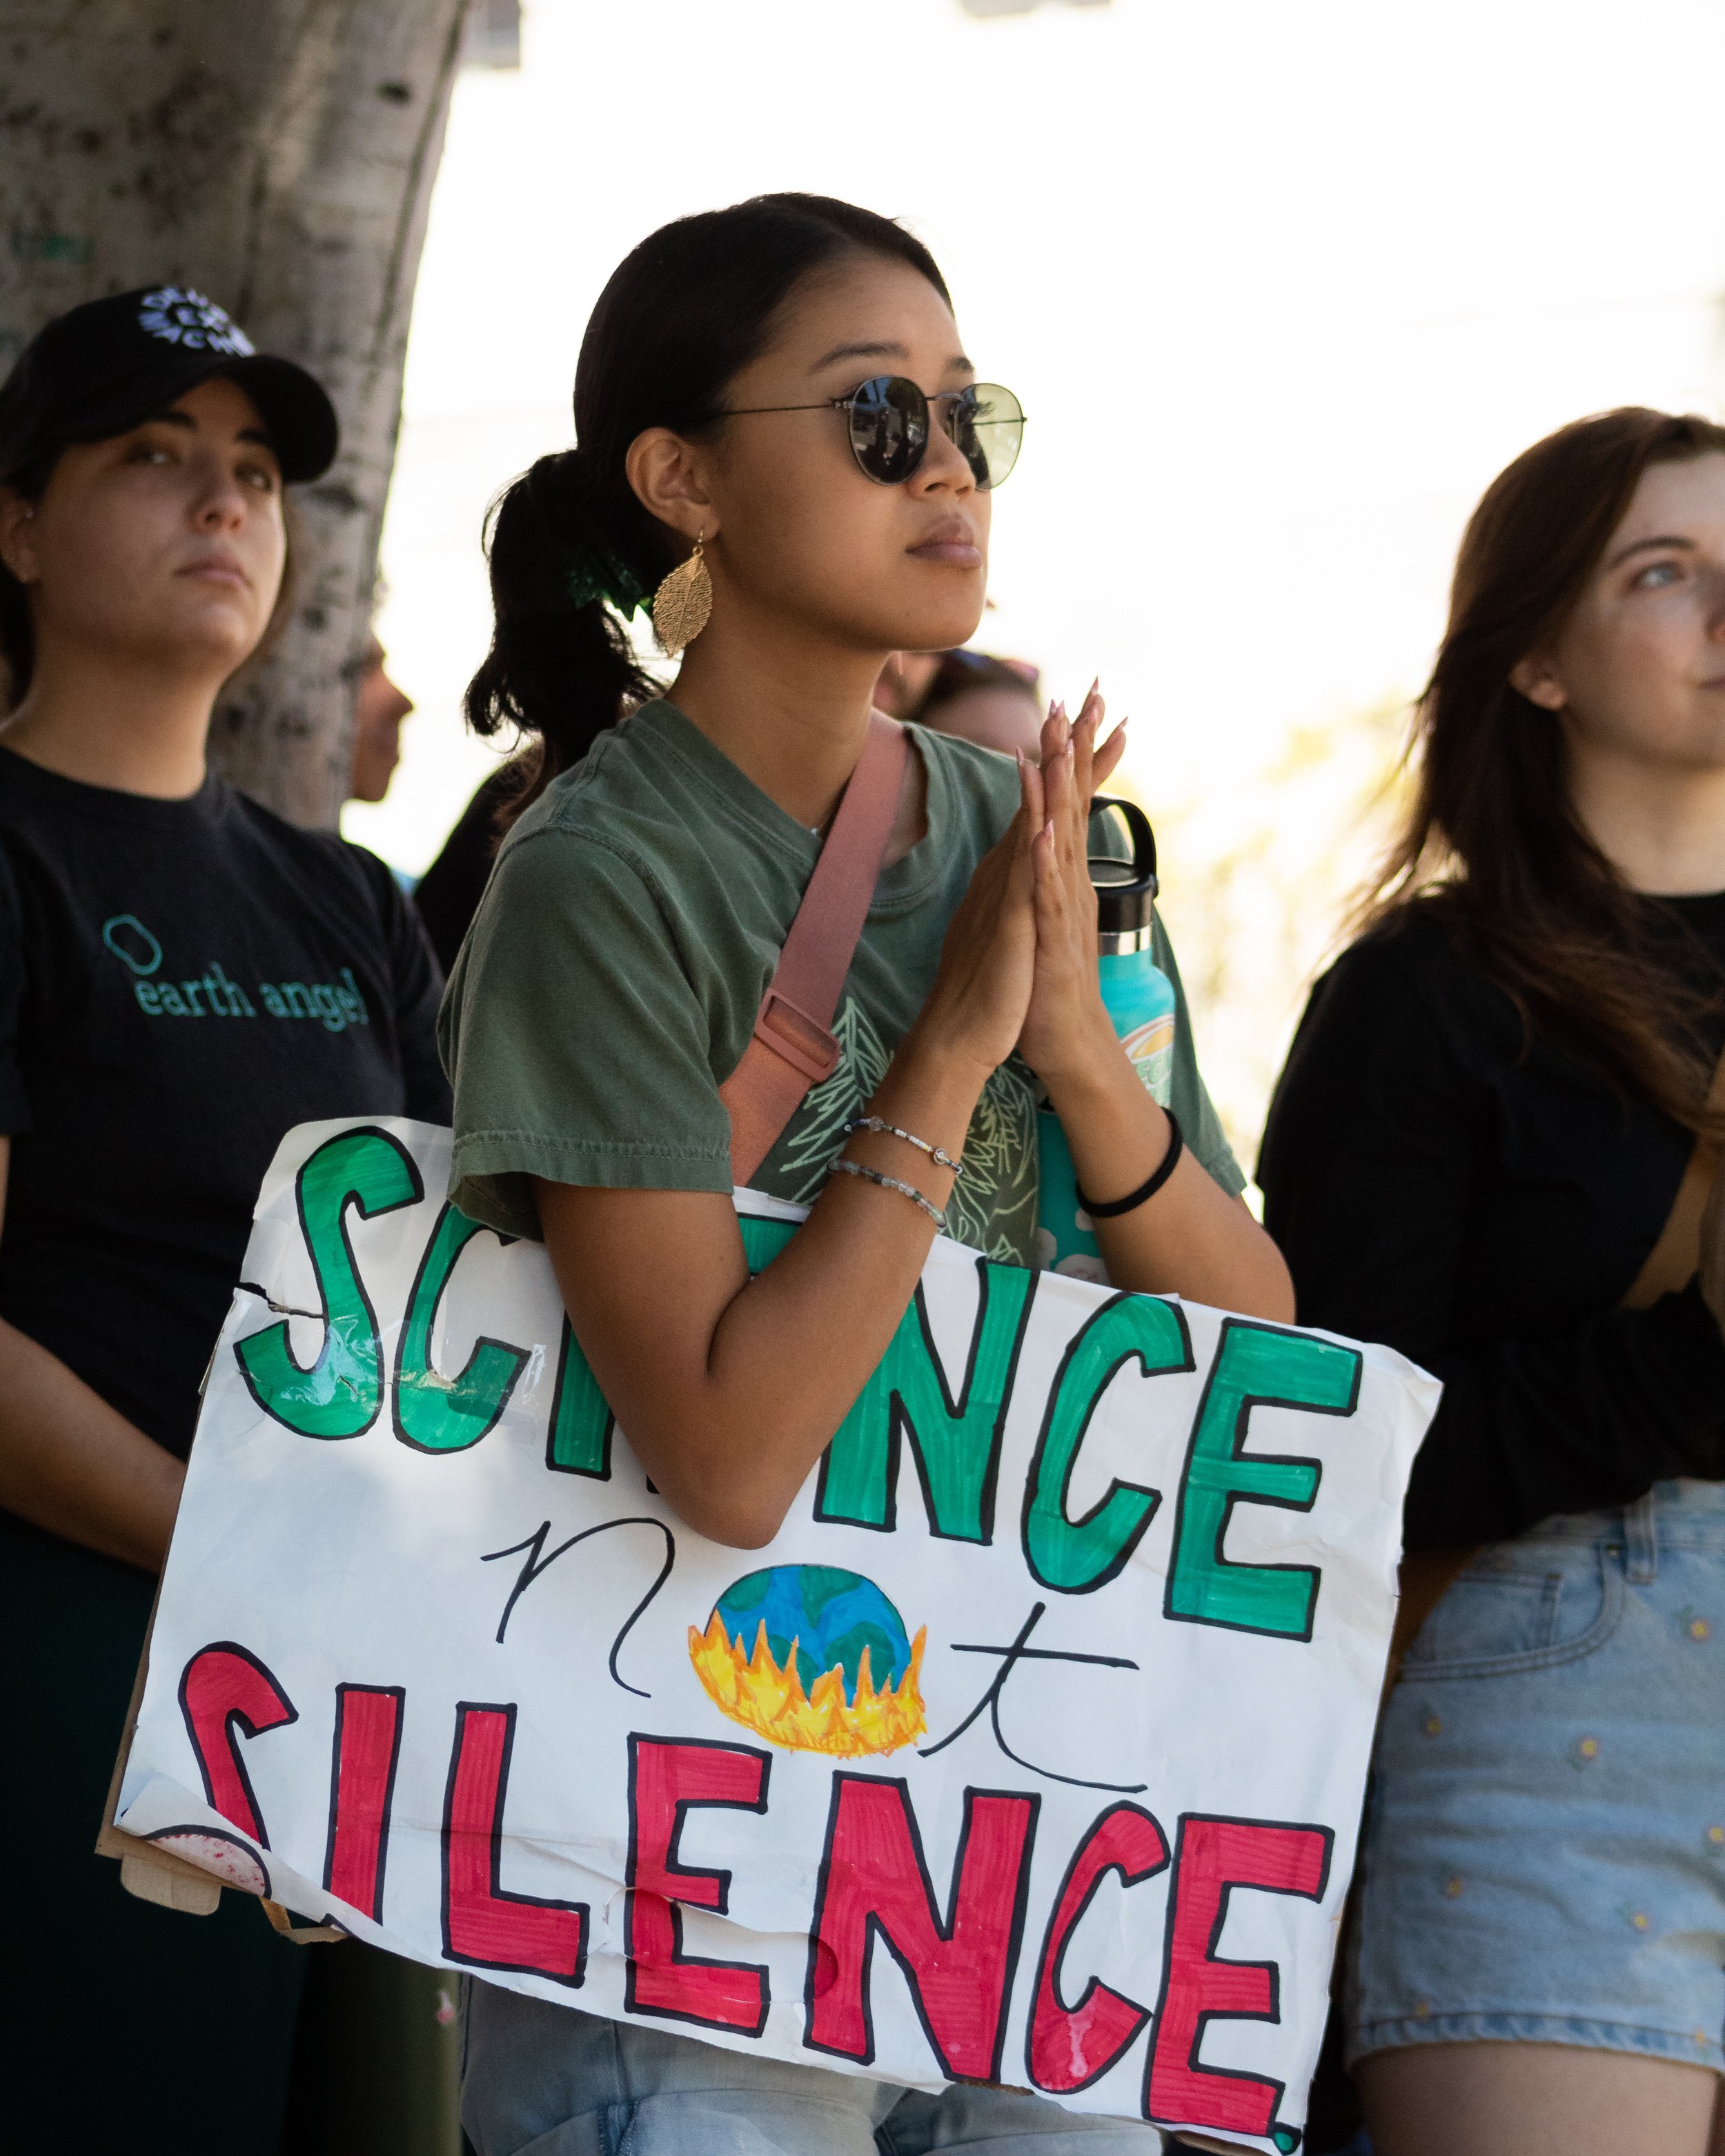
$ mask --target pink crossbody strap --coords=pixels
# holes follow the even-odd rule
[[[719,1090],[732,1125],[732,1169],[734,1183],[747,1185],[812,1087],[837,1069],[841,1051],[830,1028],[870,905],[896,812],[910,742],[905,728],[875,711],[862,754],[844,793],[759,1009],[752,1037],[738,1065]]]

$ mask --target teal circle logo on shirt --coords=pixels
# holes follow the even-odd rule
[[[103,926],[102,940],[110,951],[136,975],[145,977],[154,974],[162,964],[163,951],[156,937],[133,914],[126,913],[110,917]]]

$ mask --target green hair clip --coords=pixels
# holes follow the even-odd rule
[[[572,603],[579,608],[603,602],[611,606],[627,621],[637,610],[650,611],[651,597],[625,564],[608,550],[589,546],[586,558],[569,572],[567,587]]]

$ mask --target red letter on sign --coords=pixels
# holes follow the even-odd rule
[[[725,1913],[728,1909],[729,1871],[686,1869],[677,1862],[677,1844],[687,1810],[693,1806],[726,1806],[764,1814],[771,1760],[766,1752],[705,1740],[665,1740],[630,1734],[630,1835],[628,1867],[626,2005],[631,2010],[759,2036],[765,2025],[768,2004],[768,1970],[765,1966],[709,1960],[683,1954],[680,1902]]]
[[[1214,1956],[1233,1889],[1242,1887],[1317,1899],[1326,1888],[1332,1840],[1331,1829],[1187,1815],[1181,1821],[1167,1938],[1163,2002],[1147,2080],[1145,2113],[1153,2121],[1268,2136],[1284,2084],[1234,2070],[1201,2066],[1198,2056],[1206,2024],[1216,2017],[1278,2021],[1279,1971],[1275,1964],[1230,1961]]]
[[[575,1987],[583,1981],[588,1913],[587,1906],[505,1892],[500,1881],[502,1827],[516,1707],[462,1702],[457,1706],[457,1727],[447,1789],[444,1828],[444,1941],[449,1958],[472,1965],[544,1974]]]
[[[256,1657],[235,1643],[223,1641],[207,1645],[187,1661],[179,1687],[180,1703],[210,1806],[264,1847],[269,1847],[268,1836],[236,1742],[236,1727],[249,1738],[296,1721],[297,1714],[270,1672]]]
[[[1072,1860],[1055,1904],[1044,1946],[1027,2045],[1027,2064],[1034,2086],[1051,2093],[1069,2093],[1088,2087],[1116,2064],[1149,2018],[1148,2010],[1092,1978],[1076,2006],[1068,2010],[1060,2000],[1058,1977],[1066,1943],[1107,1873],[1117,1871],[1128,1887],[1161,1872],[1169,1860],[1165,1840],[1154,1818],[1137,1805],[1121,1803],[1102,1812]]]
[[[876,1931],[903,1970],[926,2034],[946,2075],[998,2081],[1006,2006],[1023,1932],[1030,1850],[1040,1797],[968,1789],[947,1918],[941,1920],[905,1779],[836,1774],[812,1931],[806,1987],[807,2046],[870,2064],[875,2056],[869,1982]]]
[[[336,1686],[336,1711],[332,1758],[330,1820],[323,1885],[329,1892],[373,1921],[381,1921],[387,1837],[401,1741],[404,1689],[344,1684]]]

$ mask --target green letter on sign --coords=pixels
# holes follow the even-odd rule
[[[235,1344],[236,1357],[249,1389],[264,1411],[299,1434],[321,1439],[350,1439],[367,1430],[378,1413],[382,1391],[381,1358],[374,1315],[356,1269],[347,1235],[345,1213],[351,1204],[364,1219],[420,1201],[424,1186],[413,1159],[394,1138],[376,1127],[352,1128],[326,1142],[301,1165],[295,1192],[301,1226],[315,1270],[326,1327],[323,1345],[313,1367],[302,1369],[292,1355],[286,1319]]]
[[[482,1226],[445,1204],[416,1276],[400,1341],[396,1365],[393,1420],[398,1440],[422,1451],[446,1452],[466,1449],[485,1436],[498,1420],[528,1358],[528,1351],[486,1337],[479,1338],[463,1370],[454,1379],[443,1376],[432,1362],[430,1340],[438,1306],[461,1252]]]
[[[1101,1307],[1070,1342],[1052,1386],[1027,1481],[1023,1527],[1026,1561],[1038,1582],[1060,1593],[1091,1592],[1117,1575],[1127,1560],[1161,1502],[1159,1491],[1114,1480],[1100,1502],[1078,1521],[1068,1517],[1067,1497],[1074,1467],[1091,1417],[1119,1370],[1135,1359],[1146,1376],[1194,1368],[1184,1317],[1174,1305],[1148,1296],[1124,1293]]]
[[[609,1479],[611,1445],[614,1422],[566,1316],[563,1321],[560,1353],[547,1449],[547,1468],[602,1480]]]
[[[609,1479],[614,1421],[568,1322],[564,1318],[545,1462],[548,1470],[602,1480]],[[752,1276],[764,1269],[790,1240],[798,1224],[741,1214],[737,1218],[747,1262]]]
[[[835,1435],[821,1464],[815,1517],[894,1532],[901,1434],[908,1432],[933,1535],[987,1545],[990,1542],[1002,1433],[1034,1282],[1030,1270],[978,1260],[978,1304],[964,1377],[955,1402],[930,1331],[922,1287],[919,1285],[889,1348]]]
[[[1321,1339],[1228,1317],[1194,1425],[1180,1495],[1166,1607],[1169,1618],[1310,1640],[1320,1573],[1316,1567],[1233,1563],[1222,1554],[1232,1508],[1238,1501],[1308,1511],[1315,1501],[1322,1470],[1317,1460],[1244,1453],[1250,1412],[1255,1405],[1282,1406],[1342,1416],[1354,1413],[1363,1360],[1358,1352]]]
[[[760,1273],[787,1246],[799,1224],[740,1214],[737,1219],[747,1265],[752,1276]]]

